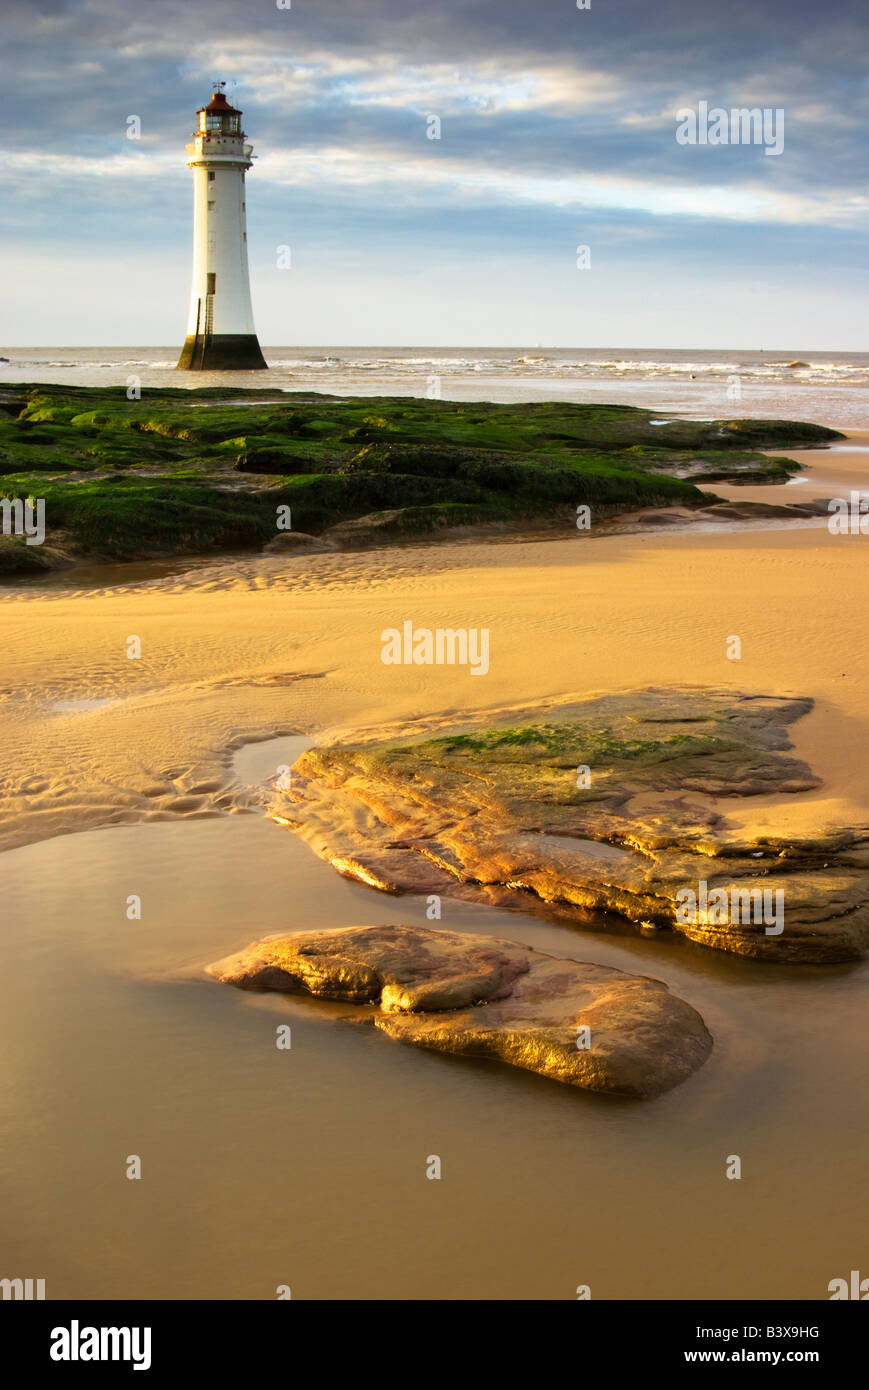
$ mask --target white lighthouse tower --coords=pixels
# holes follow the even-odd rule
[[[211,101],[198,111],[198,128],[186,148],[194,178],[194,219],[192,288],[186,339],[176,367],[188,370],[247,370],[267,368],[254,328],[249,283],[246,225],[245,174],[251,166],[252,146],[246,143],[241,126],[241,112],[229,105],[223,93],[224,83],[216,83]]]

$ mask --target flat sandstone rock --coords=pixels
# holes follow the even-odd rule
[[[374,1026],[399,1041],[444,1052],[496,1059],[584,1089],[637,1098],[651,1098],[680,1083],[704,1063],[713,1043],[700,1015],[659,981],[605,967],[553,957],[518,943],[477,935],[402,926],[368,926],[266,939],[207,968],[219,980],[245,989],[303,993],[357,1005],[375,1005]]]
[[[340,872],[384,891],[453,894],[493,903],[539,904],[581,926],[590,914],[615,913],[646,933],[670,928],[705,946],[783,963],[848,961],[860,958],[869,940],[869,827],[820,829],[812,835],[753,834],[728,821],[729,807],[744,808],[748,799],[812,792],[821,782],[806,765],[789,755],[788,726],[811,709],[813,701],[688,687],[642,690],[497,714],[481,727],[454,723],[449,732],[308,750],[293,767],[290,792],[275,791],[273,818],[292,827]]]

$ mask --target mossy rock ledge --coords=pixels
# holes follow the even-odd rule
[[[299,993],[371,1007],[356,1010],[356,1020],[370,1022],[395,1040],[438,1051],[498,1060],[583,1089],[636,1098],[652,1098],[686,1079],[707,1059],[713,1043],[700,1015],[659,981],[605,967],[553,957],[517,943],[484,936],[402,926],[373,926],[348,928],[267,939],[207,968],[219,980],[247,989]]]
[[[319,393],[237,388],[146,388],[131,402],[124,387],[75,387],[22,382],[0,385],[0,493],[10,500],[33,496],[45,502],[46,548],[40,563],[18,546],[2,555],[2,573],[12,575],[82,560],[129,560],[227,550],[261,551],[288,527],[327,538],[328,545],[356,548],[444,538],[472,526],[523,531],[532,523],[577,539],[577,505],[588,506],[595,525],[638,508],[702,508],[716,499],[697,484],[706,480],[785,482],[802,464],[781,455],[770,459],[762,450],[825,446],[843,436],[810,422],[655,420],[651,412],[640,408],[564,402],[464,403],[404,397],[335,397]]]
[[[821,783],[806,765],[789,755],[788,727],[812,708],[812,700],[689,688],[667,688],[549,703],[536,711],[502,712],[484,727],[459,726],[435,735],[309,750],[294,765],[289,792],[274,790],[273,817],[297,830],[338,871],[383,891],[449,894],[554,913],[582,926],[634,927],[651,936],[669,928],[704,946],[781,963],[830,963],[859,959],[869,943],[869,827],[821,829],[814,835],[749,834],[727,817],[750,806],[747,797],[808,793]]]

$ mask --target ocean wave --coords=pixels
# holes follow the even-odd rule
[[[265,353],[272,371],[282,374],[287,384],[316,383],[316,389],[339,390],[355,382],[368,391],[372,384],[400,383],[419,391],[429,377],[442,379],[445,390],[460,389],[462,380],[527,383],[529,390],[540,390],[539,383],[548,383],[551,390],[582,389],[583,382],[596,393],[611,383],[618,390],[671,384],[674,392],[704,387],[715,392],[734,380],[754,392],[791,387],[798,391],[847,388],[865,390],[869,384],[869,354],[795,353],[754,354],[750,352],[645,350],[495,349],[444,348],[399,350],[347,349],[334,354],[284,346]],[[147,354],[130,357],[130,347],[119,349],[70,349],[60,356],[57,349],[10,350],[0,369],[5,380],[15,376],[37,380],[46,373],[57,373],[60,381],[70,372],[80,384],[103,383],[110,372],[123,380],[129,372],[162,374],[174,371],[175,355],[152,359]]]

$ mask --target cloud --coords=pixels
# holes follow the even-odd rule
[[[455,250],[489,244],[510,247],[519,277],[554,244],[567,246],[593,227],[633,255],[638,272],[669,246],[670,270],[655,258],[656,273],[678,277],[680,264],[714,242],[716,265],[759,257],[758,272],[774,274],[783,258],[811,260],[816,276],[828,275],[845,246],[849,264],[860,264],[858,231],[867,223],[865,126],[869,120],[869,89],[859,63],[869,24],[863,0],[823,7],[810,0],[732,0],[724,7],[686,0],[592,0],[592,9],[580,12],[567,0],[537,0],[534,6],[478,0],[351,0],[238,7],[237,0],[65,0],[5,0],[0,78],[14,130],[0,173],[6,196],[3,238],[9,265],[30,245],[55,242],[60,257],[80,247],[136,257],[145,238],[186,260],[190,196],[183,146],[213,77],[229,79],[257,152],[249,205],[251,246],[289,225],[296,240],[315,235],[332,247],[365,226],[389,244],[397,274],[436,227]],[[675,112],[700,100],[723,106],[776,106],[785,110],[785,153],[771,160],[757,147],[683,147],[675,142]],[[127,118],[134,113],[142,120],[142,141],[127,141]],[[430,113],[443,122],[440,141],[425,138]]]

